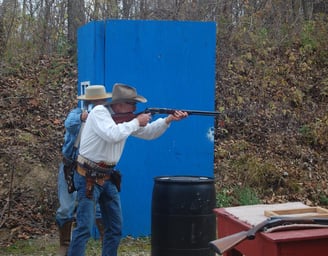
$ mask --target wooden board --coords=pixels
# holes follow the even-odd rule
[[[327,209],[320,207],[307,207],[303,208],[278,210],[266,210],[265,209],[264,214],[266,217],[277,216],[301,216],[320,217],[328,217],[328,209]]]

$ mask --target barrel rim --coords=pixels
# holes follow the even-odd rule
[[[187,175],[160,175],[162,176],[158,176],[154,177],[154,181],[158,183],[172,183],[170,182],[179,183],[201,182],[200,183],[214,182],[214,178],[209,176]]]

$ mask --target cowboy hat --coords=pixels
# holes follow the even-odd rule
[[[92,86],[88,86],[85,90],[85,94],[83,95],[78,96],[77,99],[82,100],[96,100],[107,99],[112,97],[112,93],[106,93],[106,91],[105,86],[101,85],[90,85]]]
[[[140,102],[144,103],[148,101],[147,100],[146,98],[142,96],[137,94],[137,92],[135,88],[128,85],[123,84],[119,83],[115,83],[117,84],[114,84],[112,94],[112,99],[110,103],[109,104],[121,103],[122,102]]]

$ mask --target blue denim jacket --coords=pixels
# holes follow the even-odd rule
[[[82,122],[80,118],[82,112],[82,108],[75,108],[69,113],[65,121],[65,130],[66,128],[64,139],[64,143],[62,148],[62,152],[65,157],[71,159],[76,159],[76,158],[78,154],[78,149],[74,151],[74,144],[78,135],[81,125]]]

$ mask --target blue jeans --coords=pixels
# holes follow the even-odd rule
[[[75,217],[77,202],[76,198],[77,194],[76,190],[72,193],[68,193],[68,189],[64,174],[63,162],[59,166],[58,178],[57,182],[58,190],[58,197],[60,206],[57,210],[56,215],[56,222],[59,227],[62,227],[66,222],[73,221]],[[101,218],[101,213],[100,208],[98,203],[97,205],[96,214],[96,218],[99,219]]]
[[[86,198],[86,178],[75,172],[74,179],[74,183],[77,190],[77,199],[78,203],[77,212],[77,225],[73,232],[72,240],[70,244],[68,255],[71,256],[84,256],[87,243],[91,235],[92,228],[94,221],[96,204],[99,202],[105,232],[102,244],[102,256],[117,256],[117,251],[122,235],[122,217],[120,196],[115,185],[110,181],[105,181],[104,185],[102,186],[95,184],[93,190],[93,199]]]

